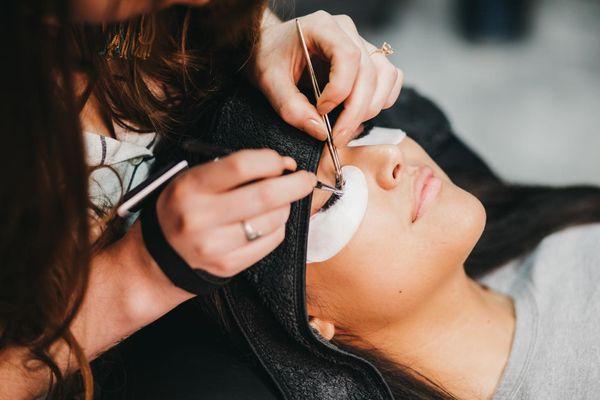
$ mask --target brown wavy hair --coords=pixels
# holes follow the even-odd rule
[[[96,98],[107,127],[112,130],[113,122],[137,132],[155,131],[165,138],[177,140],[178,134],[193,119],[197,109],[241,70],[258,38],[258,31],[264,6],[264,0],[221,0],[199,9],[175,7],[149,15],[156,33],[149,59],[107,59],[100,54],[107,41],[111,26],[72,25],[67,0],[13,0],[5,2],[0,18],[0,47],[6,55],[0,80],[0,127],[6,151],[0,159],[0,177],[4,186],[0,196],[0,260],[0,353],[15,347],[26,348],[32,358],[51,370],[49,398],[63,398],[67,393],[63,373],[50,353],[50,348],[60,340],[67,344],[79,365],[86,399],[92,399],[92,380],[88,362],[81,348],[68,329],[82,302],[88,279],[90,258],[94,252],[119,236],[108,228],[97,243],[90,243],[89,209],[106,216],[105,222],[113,217],[112,211],[93,209],[87,194],[88,171],[77,113],[91,94]],[[82,75],[87,84],[83,94],[75,92],[74,74]]]
[[[101,27],[86,25],[74,26],[73,33],[75,46],[81,58],[82,70],[86,71],[89,84],[89,93],[96,97],[110,129],[113,121],[127,129],[140,132],[154,131],[164,136],[176,135],[194,119],[195,112],[210,98],[240,72],[250,57],[252,50],[258,39],[258,32],[265,4],[264,0],[219,0],[201,8],[174,7],[130,20],[128,24],[139,25],[142,18],[149,22],[144,29],[153,31],[154,38],[148,59],[114,57],[109,60],[103,55],[106,44],[118,26],[110,25]]]
[[[0,77],[0,124],[4,153],[0,159],[0,180],[3,186],[0,200],[0,353],[12,348],[25,348],[29,351],[28,363],[21,366],[24,370],[46,364],[51,369],[53,382],[63,381],[62,371],[53,360],[49,348],[59,340],[67,343],[88,381],[90,375],[83,352],[69,331],[69,326],[81,303],[87,282],[89,257],[87,209],[87,176],[71,71],[74,57],[66,45],[68,34],[65,24],[69,18],[68,9],[62,1],[15,0],[4,2],[0,14],[0,47],[4,55]]]

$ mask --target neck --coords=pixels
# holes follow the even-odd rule
[[[509,356],[515,324],[515,318],[511,299],[483,287],[466,276],[463,268],[459,268],[458,272],[441,287],[430,300],[411,312],[409,317],[393,323],[380,330],[362,335],[369,343],[385,353],[393,361],[412,368],[438,383],[460,398],[490,398],[493,394]]]

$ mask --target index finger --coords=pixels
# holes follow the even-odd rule
[[[226,224],[248,219],[256,216],[288,205],[306,196],[312,192],[316,183],[316,176],[306,171],[299,171],[289,175],[267,179],[247,185],[242,187],[220,195],[218,200],[222,207],[223,212],[221,215],[215,210],[214,219],[221,224]]]
[[[328,113],[345,100],[351,92],[358,74],[361,56],[361,51],[357,45],[337,23],[332,16],[324,12],[318,12],[315,19],[318,24],[307,24],[305,29],[307,44],[317,48],[330,64],[329,81],[325,87],[317,103],[317,110],[322,115]]]
[[[224,192],[244,184],[258,179],[279,176],[286,170],[294,171],[297,167],[296,161],[289,157],[279,155],[276,151],[269,149],[250,149],[246,150],[241,150],[221,159],[205,164],[200,165],[190,169],[182,179],[191,179],[202,191],[217,192]]]

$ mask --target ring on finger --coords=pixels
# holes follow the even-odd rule
[[[249,242],[259,239],[262,235],[263,234],[259,231],[255,230],[248,222],[242,220],[241,224],[245,234],[246,238]]]
[[[394,50],[390,44],[386,42],[384,42],[380,48],[377,48],[373,50],[368,54],[370,55],[374,55],[372,54],[380,53],[384,55],[384,56],[388,56],[394,54]]]

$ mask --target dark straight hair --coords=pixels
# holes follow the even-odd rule
[[[50,347],[59,341],[66,342],[79,365],[86,385],[86,398],[91,399],[91,375],[82,350],[70,332],[69,326],[81,303],[87,282],[89,259],[87,210],[87,173],[72,79],[73,58],[67,45],[69,13],[67,0],[7,0],[2,2],[0,17],[0,50],[3,54],[0,77],[0,131],[3,153],[0,159],[0,268],[0,353],[15,347],[27,348],[30,360],[36,360],[51,369],[50,387],[59,388],[64,376],[52,357]],[[37,365],[27,360],[21,367],[25,370]]]
[[[532,250],[549,234],[571,226],[600,222],[600,188],[589,185],[580,185],[564,187],[555,187],[539,185],[507,184],[490,179],[472,185],[466,185],[466,189],[478,197],[485,206],[487,214],[487,223],[482,236],[465,264],[466,272],[474,278],[489,272],[506,262]]]

